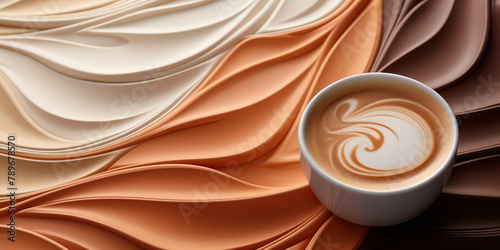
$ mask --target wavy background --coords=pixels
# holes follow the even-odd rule
[[[489,246],[500,241],[498,162],[499,136],[497,132],[500,78],[495,70],[498,65],[498,14],[500,1],[439,1],[323,0],[307,1],[291,0],[213,1],[209,0],[159,1],[92,0],[12,1],[0,3],[0,109],[1,177],[7,179],[7,135],[16,135],[16,183],[18,190],[16,209],[16,243],[7,241],[8,197],[0,198],[0,245],[2,249],[188,249],[269,248],[274,249],[371,248],[419,248],[431,244],[438,246]],[[456,112],[460,125],[460,139],[457,166],[442,196],[425,214],[398,226],[383,228],[369,228],[349,223],[333,215],[320,204],[310,190],[300,168],[297,138],[298,118],[312,96],[327,85],[343,77],[369,71],[393,72],[413,77],[438,90]],[[7,195],[7,181],[0,181],[0,192]]]

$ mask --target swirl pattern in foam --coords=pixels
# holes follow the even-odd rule
[[[336,157],[340,162],[342,167],[355,174],[374,177],[394,175],[406,172],[425,164],[428,160],[434,147],[434,136],[430,125],[419,113],[426,112],[428,117],[434,114],[422,104],[416,102],[399,98],[390,98],[376,101],[365,106],[360,106],[360,100],[353,98],[349,98],[335,105],[331,111],[326,114],[334,119],[334,123],[327,116],[323,121],[324,129],[335,138],[330,150],[330,161],[333,165]],[[330,127],[334,124],[335,129]]]
[[[447,154],[451,149],[451,122],[445,109],[427,93],[414,87],[392,82],[366,81],[338,88],[319,105],[316,112],[311,115],[311,119],[307,133],[307,143],[312,156],[322,169],[337,180],[359,188],[375,190],[391,190],[413,185],[433,174],[446,159]]]

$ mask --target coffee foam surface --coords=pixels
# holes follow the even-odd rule
[[[387,190],[399,188],[417,183],[433,173],[446,159],[445,151],[451,149],[452,137],[451,124],[446,112],[439,103],[423,91],[410,86],[403,86],[397,83],[366,82],[355,88],[349,87],[344,87],[335,92],[328,100],[335,100],[330,103],[325,103],[321,109],[312,116],[312,120],[308,129],[308,144],[313,157],[326,172],[345,183],[362,188],[380,190]]]

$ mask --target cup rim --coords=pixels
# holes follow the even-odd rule
[[[360,193],[365,193],[373,195],[381,195],[405,193],[425,185],[446,170],[446,166],[453,163],[455,159],[458,146],[458,124],[455,116],[449,104],[433,89],[419,81],[405,76],[391,73],[379,72],[368,72],[349,76],[336,81],[332,83],[320,91],[309,101],[300,118],[298,130],[298,139],[300,152],[308,163],[309,167],[330,183],[333,183],[346,189]],[[452,145],[445,160],[440,168],[423,180],[411,185],[400,188],[389,190],[373,190],[352,186],[336,179],[324,171],[313,158],[306,143],[305,129],[311,113],[320,101],[326,96],[336,89],[347,84],[366,80],[389,80],[395,82],[402,82],[419,88],[431,95],[434,99],[438,101],[445,110],[449,118],[452,125],[453,137]]]

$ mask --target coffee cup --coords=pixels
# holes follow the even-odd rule
[[[435,91],[419,81],[404,76],[387,73],[364,73],[344,78],[326,87],[313,97],[303,112],[299,125],[298,137],[301,156],[301,165],[312,190],[323,205],[336,215],[346,220],[359,224],[370,226],[386,226],[398,224],[410,220],[425,211],[437,198],[446,184],[453,168],[458,144],[458,126],[453,111],[444,99]]]

